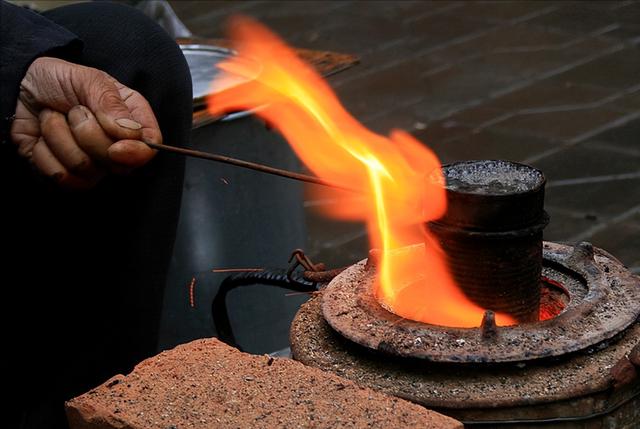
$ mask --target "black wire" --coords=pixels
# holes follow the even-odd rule
[[[228,293],[234,289],[240,287],[258,284],[272,286],[299,292],[313,292],[317,290],[317,284],[303,279],[295,277],[291,280],[288,278],[286,270],[266,270],[257,272],[247,272],[234,274],[229,276],[222,281],[218,290],[212,302],[212,315],[216,331],[218,335],[218,339],[225,343],[242,350],[236,341],[230,321],[226,300]]]

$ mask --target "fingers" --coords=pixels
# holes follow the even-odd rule
[[[95,182],[72,175],[68,171],[53,154],[46,144],[43,138],[40,138],[33,148],[31,155],[31,162],[41,174],[52,179],[58,184],[63,187],[73,189],[87,189],[93,186]]]
[[[124,172],[147,163],[156,153],[141,141],[160,144],[162,139],[159,127],[150,105],[141,94],[125,86],[106,73],[96,69],[48,57],[40,57],[31,64],[21,84],[19,101],[33,117],[29,122],[19,121],[12,136],[22,154],[29,157],[35,145],[39,145],[39,163],[50,159],[49,152],[69,174],[85,178],[94,178],[97,166],[106,166],[113,172]],[[38,130],[38,126],[46,127],[46,132]],[[49,149],[46,154],[43,148]]]
[[[143,126],[142,131],[142,140],[149,143],[162,144],[162,136],[155,116],[151,107],[145,98],[139,93],[125,86],[118,82],[115,83],[119,91],[131,113],[133,118]],[[157,151],[140,142],[124,140],[116,144],[110,149],[110,156],[112,161],[126,164],[132,167],[139,167],[145,164],[149,161],[156,155]]]
[[[122,140],[115,143],[108,150],[109,157],[112,162],[131,168],[137,168],[143,166],[155,156],[156,151],[139,141],[131,140]]]
[[[20,99],[34,112],[46,108],[66,113],[74,106],[79,104],[87,106],[94,114],[105,131],[116,140],[123,139],[139,139],[141,135],[141,125],[131,118],[131,114],[115,85],[115,80],[106,73],[97,69],[76,64],[50,57],[39,57],[30,65],[24,78],[21,83]]]
[[[162,144],[162,137],[159,126],[152,109],[148,102],[139,92],[135,91],[116,81],[115,84],[118,89],[121,96],[130,112],[133,119],[142,125],[142,140],[146,142]]]
[[[97,169],[92,160],[78,144],[75,139],[67,123],[66,117],[61,113],[44,108],[40,115],[40,119],[42,136],[47,146],[55,157],[59,160],[66,170],[75,175],[86,177],[91,177],[97,174]]]
[[[115,80],[105,73],[92,68],[81,68],[73,71],[79,76],[79,91],[78,96],[80,104],[87,106],[94,114],[98,122],[108,135],[116,140],[127,139],[140,139],[142,134],[142,125],[131,118],[131,114],[120,94],[115,84]]]
[[[31,157],[34,164],[43,174],[53,177],[60,185],[76,188],[84,188],[95,184],[105,173],[93,162],[91,158],[77,143],[68,125],[65,116],[60,113],[44,108],[39,117],[42,136],[34,146]]]
[[[129,88],[105,74],[106,79],[100,82],[95,83],[91,90],[102,95],[97,105],[86,105],[90,109],[84,111],[90,116],[93,111],[98,124],[104,132],[118,141],[108,148],[107,154],[116,173],[139,167],[150,161],[155,155],[156,151],[144,144],[141,140],[161,144],[162,138],[160,130],[151,106],[141,94]],[[117,130],[113,130],[113,123],[117,124]],[[122,116],[125,111],[128,117]]]
[[[34,146],[31,155],[31,161],[36,168],[44,175],[57,181],[60,180],[65,173],[65,169],[62,165],[51,152],[46,145],[43,138],[40,138]]]
[[[37,142],[40,136],[40,126],[38,116],[29,111],[19,99],[16,108],[15,118],[11,125],[10,134],[12,142],[18,146],[18,153],[24,157],[30,157],[34,146]]]
[[[91,111],[83,106],[76,106],[69,111],[68,118],[69,124],[75,140],[88,155],[100,161],[114,173],[127,173],[132,169],[146,164],[154,155],[154,151],[142,142],[134,140],[123,140],[113,143],[112,139],[106,134]]]
[[[113,144],[113,141],[104,131],[91,111],[84,106],[75,106],[69,112],[67,117],[71,132],[75,140],[78,144],[90,157],[103,164],[108,164],[109,160],[108,151],[109,147]]]

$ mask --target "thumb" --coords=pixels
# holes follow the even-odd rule
[[[86,106],[92,111],[100,125],[107,134],[115,140],[128,139],[140,140],[142,125],[131,118],[131,113],[122,98],[117,88],[115,79],[103,72],[92,68],[84,67],[75,69],[75,73],[81,75],[73,81],[79,83],[76,92],[80,104]]]

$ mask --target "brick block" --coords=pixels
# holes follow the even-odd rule
[[[361,387],[352,382],[292,360],[245,354],[214,339],[205,339],[192,342],[143,361],[127,376],[117,375],[100,386],[68,402],[67,415],[72,429],[102,429],[228,428],[249,427],[256,428],[299,427],[327,428],[346,427],[353,428],[384,427],[461,428],[462,424],[452,419],[403,400]]]

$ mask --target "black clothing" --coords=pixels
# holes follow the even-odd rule
[[[15,109],[20,82],[24,76],[28,67],[37,57],[49,55],[72,60],[81,51],[82,44],[75,34],[36,13],[0,0],[0,137],[3,142],[8,142],[10,121]]]
[[[4,251],[0,280],[3,286],[5,307],[15,311],[5,312],[6,347],[9,363],[8,373],[18,376],[6,387],[16,401],[12,411],[20,415],[20,428],[63,427],[62,401],[84,392],[118,373],[126,373],[140,360],[155,353],[162,299],[175,233],[182,187],[183,159],[160,152],[151,162],[128,177],[109,176],[90,192],[67,192],[59,190],[33,172],[26,161],[18,156],[12,144],[0,145],[0,192],[5,203],[0,213],[0,222],[7,230],[0,241]],[[106,2],[89,2],[53,9],[39,16],[29,11],[2,3],[1,41],[2,115],[12,114],[18,85],[31,61],[40,55],[56,56],[105,71],[126,85],[137,90],[149,101],[159,122],[165,144],[186,146],[191,124],[191,80],[186,62],[175,42],[158,26],[133,8]]]

